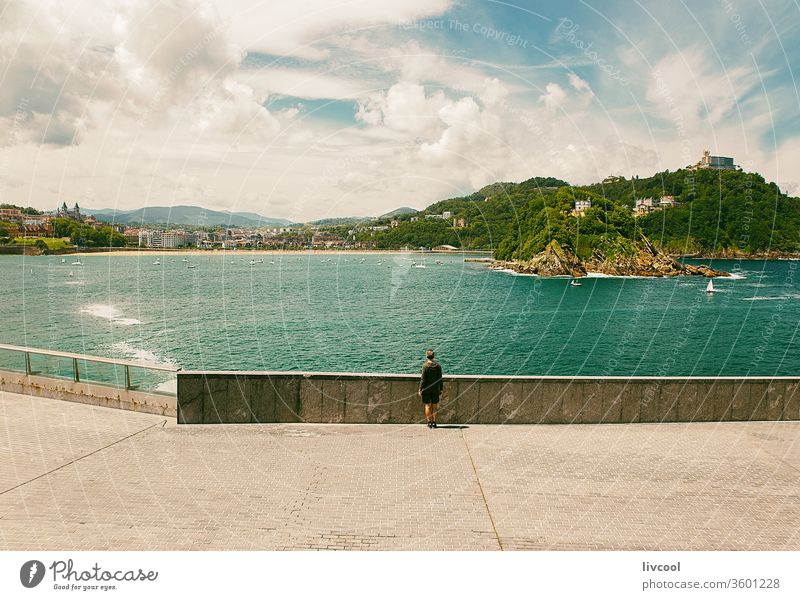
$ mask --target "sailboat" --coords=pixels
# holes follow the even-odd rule
[[[576,279],[574,278],[570,281],[569,285],[573,287],[577,287],[582,286],[582,283]]]
[[[709,279],[706,289],[706,293],[711,294],[715,293],[715,289],[713,285],[713,279]]]
[[[64,263],[66,263],[66,259],[64,258],[62,258],[61,261],[62,265]]]
[[[188,259],[187,258],[183,258],[182,257],[181,262],[188,262]]]
[[[74,277],[74,272],[72,271],[69,272],[69,277]]]

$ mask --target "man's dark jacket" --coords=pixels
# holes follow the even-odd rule
[[[443,389],[442,372],[441,364],[435,361],[430,362],[426,361],[423,365],[419,389],[424,396],[438,396],[439,392]]]

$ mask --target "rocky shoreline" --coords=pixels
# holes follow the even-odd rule
[[[596,249],[589,260],[583,261],[553,239],[544,251],[527,261],[492,261],[491,267],[497,269],[509,269],[518,273],[544,276],[563,276],[582,277],[591,272],[615,276],[633,276],[656,277],[687,276],[720,277],[731,275],[726,272],[713,269],[705,265],[694,266],[682,263],[657,249],[647,238],[642,237],[640,241],[633,243],[636,252],[631,253],[629,249],[617,244],[611,243],[605,250]]]

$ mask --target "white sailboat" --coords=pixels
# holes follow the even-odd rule
[[[715,293],[715,289],[713,285],[713,279],[709,279],[706,289],[706,293],[711,294]]]
[[[582,286],[582,283],[576,279],[574,277],[570,282],[569,286],[576,287]]]

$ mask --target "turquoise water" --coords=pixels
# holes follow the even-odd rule
[[[716,279],[717,295],[705,294],[706,279],[585,278],[582,287],[571,288],[565,280],[518,276],[489,270],[485,264],[465,263],[462,257],[391,253],[384,254],[314,255],[304,253],[253,256],[265,262],[249,265],[250,257],[210,255],[190,256],[162,255],[155,266],[155,256],[101,255],[81,257],[82,265],[72,265],[75,257],[0,257],[0,342],[98,355],[171,363],[186,369],[417,372],[426,348],[434,347],[448,373],[544,375],[797,375],[800,370],[800,286],[797,261],[714,261],[714,267],[735,272],[735,278]],[[411,266],[424,260],[425,268]]]

